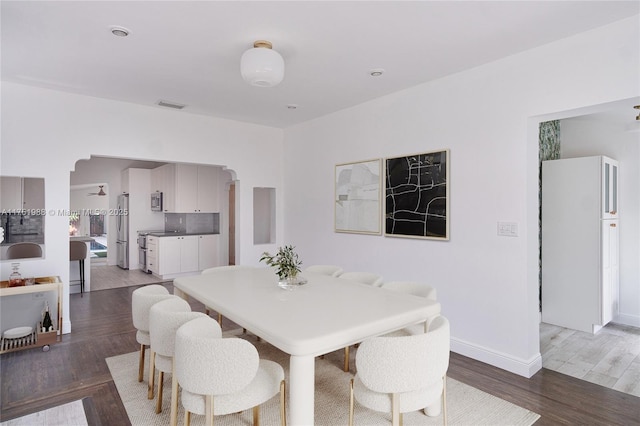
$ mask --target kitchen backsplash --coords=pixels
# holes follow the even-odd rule
[[[4,230],[4,244],[22,242],[32,242],[40,244],[44,244],[44,215],[39,215],[2,214],[0,217],[0,225]]]
[[[207,233],[220,233],[219,218],[219,213],[165,213],[165,232]]]

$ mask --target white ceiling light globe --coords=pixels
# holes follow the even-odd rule
[[[284,74],[284,61],[281,55],[277,52],[271,49],[271,42],[261,41],[256,41],[253,48],[246,51],[241,58],[241,74],[244,80],[252,85],[262,87],[272,87],[277,85],[283,80]]]

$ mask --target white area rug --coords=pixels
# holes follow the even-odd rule
[[[88,425],[83,404],[81,400],[77,400],[72,402],[35,413],[1,423],[2,426],[34,426],[38,425],[47,426],[83,426]]]
[[[540,417],[539,415],[450,378],[447,381],[447,394],[448,420],[450,425],[483,425],[500,426],[531,425]],[[107,363],[132,425],[136,426],[169,424],[171,381],[171,375],[165,375],[163,402],[163,412],[155,415],[155,400],[147,400],[147,370],[143,383],[137,382],[138,353],[135,352],[105,359]],[[328,426],[347,425],[349,405],[349,382],[353,374],[341,371],[343,351],[338,351],[327,355],[324,359],[316,358],[315,424]],[[249,334],[240,336],[248,340],[256,346],[262,358],[276,361],[285,368],[288,384],[288,355]],[[363,408],[356,403],[355,418],[355,425],[384,425],[391,424],[391,414],[379,413]],[[261,406],[261,425],[280,425],[278,403],[278,395]],[[252,414],[250,409],[241,413],[215,417],[216,426],[252,425]],[[442,425],[442,416],[431,418],[420,412],[404,413],[404,425]],[[204,425],[204,416],[192,415],[192,425]],[[184,416],[179,403],[178,423],[182,424]],[[231,336],[233,332],[224,335]]]

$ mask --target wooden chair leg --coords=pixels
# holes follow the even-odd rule
[[[349,372],[349,346],[346,346],[344,352],[344,370],[345,372]]]
[[[284,378],[281,382],[281,424],[282,426],[286,426],[287,424],[286,402],[286,384]]]
[[[253,426],[259,426],[260,422],[260,406],[258,405],[253,407]]]
[[[350,391],[349,412],[349,426],[353,426],[354,408],[354,379],[350,379]]]
[[[448,419],[447,418],[447,414],[446,393],[446,374],[443,379],[443,386],[442,401],[443,407],[442,405],[443,416],[443,420],[444,426],[447,426]]]
[[[142,382],[143,380],[144,365],[145,353],[145,345],[141,344],[140,347],[139,365],[138,378],[138,382]]]
[[[162,412],[162,401],[163,391],[164,373],[161,371],[159,371],[157,389],[157,393],[156,398],[157,396],[156,407],[156,414],[158,414]]]
[[[155,353],[152,349],[150,353],[149,372],[149,378],[148,383],[149,381],[148,390],[148,399],[151,400],[154,398],[154,393],[155,359]]]
[[[392,425],[395,426],[400,426],[399,409],[399,401],[397,395],[398,394],[393,393],[392,396]]]
[[[178,382],[176,378],[175,371],[175,357],[172,360],[172,380],[171,401],[170,422],[170,426],[177,426],[178,399]]]
[[[185,411],[184,422],[184,426],[190,426],[191,413],[189,411]]]
[[[208,426],[213,426],[214,418],[214,408],[213,403],[214,405],[213,397],[212,395],[208,395],[206,396],[205,397],[205,424]]]

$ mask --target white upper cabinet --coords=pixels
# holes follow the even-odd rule
[[[213,213],[219,211],[218,192],[218,168],[211,166],[204,166],[184,164],[168,164],[152,170],[152,192],[158,191],[163,192],[163,211],[170,213]]]
[[[207,166],[198,166],[197,171],[197,211],[209,213],[219,212],[219,193],[218,189],[219,185],[218,173],[219,169],[215,167]]]
[[[3,210],[22,209],[22,179],[19,177],[10,177],[4,176],[0,178],[1,189],[0,187],[0,206]]]
[[[0,203],[0,208],[6,210],[20,210],[24,209],[33,210],[39,210],[44,209],[44,179],[40,178],[32,178],[10,177],[4,176],[0,178],[0,192],[1,196]]]

